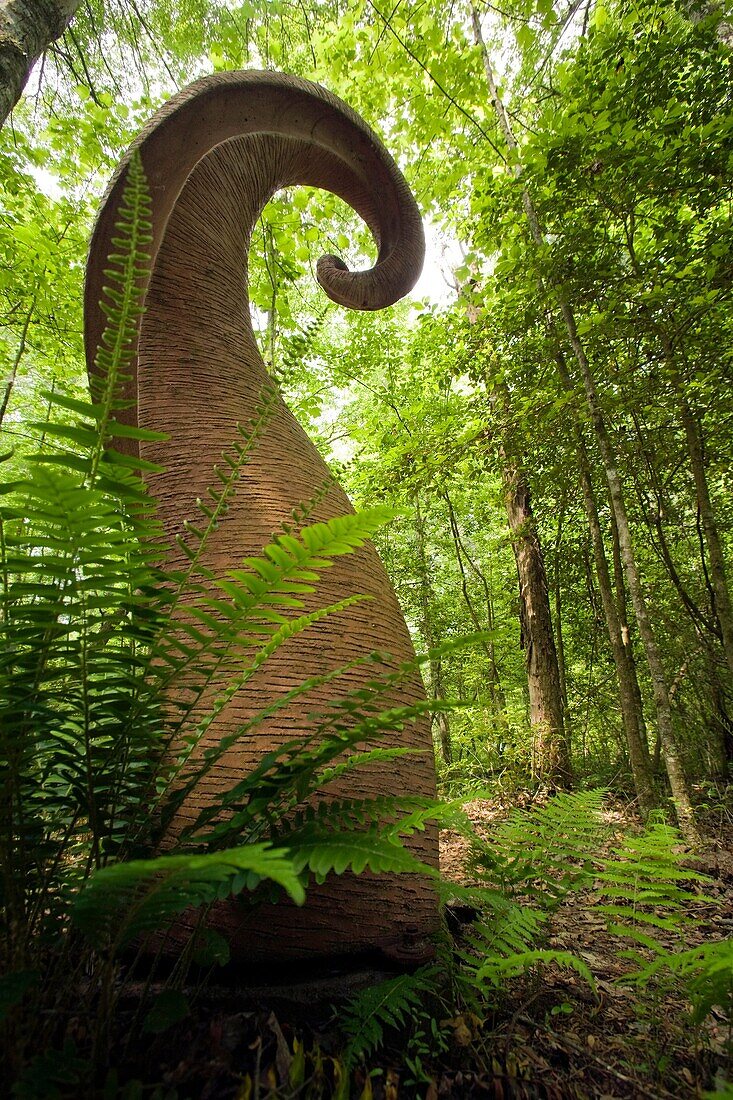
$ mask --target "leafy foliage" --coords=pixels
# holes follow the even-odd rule
[[[165,929],[172,919],[187,909],[224,899],[244,888],[252,890],[264,879],[269,879],[285,889],[293,900],[302,905],[305,899],[305,890],[295,867],[284,851],[279,851],[266,844],[251,845],[198,855],[170,855],[138,861],[134,860],[113,864],[100,869],[76,898],[72,911],[72,920],[98,948],[110,946],[115,952],[144,934]]]
[[[675,953],[662,952],[650,963],[641,967],[632,979],[642,988],[653,979],[666,971],[681,981],[692,1004],[692,1022],[699,1023],[717,1006],[730,1018],[733,1007],[733,941],[726,939]]]
[[[567,952],[543,948],[543,936],[547,918],[569,894],[592,882],[592,849],[602,834],[600,811],[604,791],[595,791],[562,793],[528,812],[515,811],[486,839],[473,835],[473,868],[479,884],[475,887],[450,889],[458,900],[476,907],[481,914],[459,954],[464,966],[465,997],[470,1001],[485,984],[498,990],[506,980],[544,962],[572,968],[593,987],[593,978],[585,962]]]
[[[515,809],[487,840],[474,839],[473,865],[480,877],[498,887],[507,897],[530,896],[545,911],[555,908],[569,892],[589,883],[593,877],[592,853],[603,832],[599,814],[605,791],[598,789],[571,793],[559,793],[545,804],[533,808],[529,813]]]
[[[440,979],[440,971],[436,966],[431,965],[419,968],[411,974],[402,974],[365,989],[353,997],[340,1016],[340,1025],[348,1040],[344,1055],[347,1066],[360,1056],[366,1056],[378,1048],[384,1040],[385,1028],[397,1028],[403,1026],[422,1011],[425,998],[435,993],[436,984]]]
[[[682,866],[680,855],[682,845],[680,833],[664,821],[654,821],[642,834],[626,838],[623,848],[616,850],[616,858],[607,861],[597,879],[604,895],[611,900],[597,908],[608,917],[611,930],[629,938],[648,948],[658,949],[655,937],[659,932],[679,932],[695,923],[687,911],[692,888],[703,886],[708,880],[706,876]]]

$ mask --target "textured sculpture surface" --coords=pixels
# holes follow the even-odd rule
[[[357,115],[318,85],[272,72],[248,72],[209,76],[184,89],[156,114],[136,142],[152,194],[153,225],[152,263],[129,397],[135,402],[129,417],[141,427],[168,433],[167,442],[126,445],[166,470],[148,477],[171,545],[185,518],[196,519],[195,502],[213,481],[213,467],[236,436],[236,425],[252,420],[268,377],[253,335],[247,295],[247,259],[251,232],[265,204],[279,188],[304,183],[331,191],[351,205],[368,224],[380,251],[373,269],[354,273],[333,256],[318,261],[318,280],[332,300],[356,309],[379,309],[394,302],[410,290],[421,270],[424,246],[420,215],[404,180],[377,138]],[[283,903],[252,914],[234,903],[220,905],[214,922],[229,935],[233,955],[246,958],[304,957],[389,947],[436,929],[437,905],[431,882],[418,876],[346,876],[312,887],[302,911]],[[207,733],[208,743],[234,731],[262,707],[298,683],[376,650],[388,652],[395,666],[413,657],[411,642],[392,587],[372,545],[338,560],[319,585],[316,604],[323,607],[358,591],[372,597],[318,623],[280,649],[233,700]],[[241,478],[237,498],[206,547],[206,564],[223,574],[260,549],[296,505],[311,498],[329,479],[329,470],[279,396],[263,438]],[[181,813],[178,829],[214,791],[228,785],[271,748],[308,730],[308,715],[334,695],[329,685],[284,708],[231,748]],[[421,750],[390,765],[390,774],[356,769],[348,780],[351,797],[411,793],[432,796],[435,786],[431,736],[426,719],[388,737],[388,742]],[[99,303],[129,152],[109,189],[96,225],[88,263],[85,308],[86,357],[91,371],[103,324]],[[333,483],[316,508],[313,521],[352,511],[347,496]],[[437,864],[437,840],[430,832],[416,839],[412,849],[427,863]],[[424,696],[417,673],[400,688],[403,703]],[[344,685],[350,689],[373,674],[357,667]]]

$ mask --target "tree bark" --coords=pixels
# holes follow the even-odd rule
[[[65,31],[80,4],[80,0],[0,0],[0,126],[4,123],[23,92],[33,66],[46,49]]]
[[[419,493],[415,493],[414,501],[415,531],[416,535],[420,593],[421,621],[419,625],[427,648],[432,653],[439,640],[436,636],[433,614],[434,596],[426,554],[424,521],[420,505]],[[453,757],[448,714],[442,710],[433,715],[432,724],[437,726],[442,757],[445,764],[451,765]],[[444,692],[441,657],[431,655],[429,664],[430,678],[430,698],[434,701],[444,698]]]
[[[487,630],[491,633],[494,629],[494,619],[490,586],[484,573],[468,551],[463,540],[451,498],[447,491],[443,491],[442,495],[448,510],[449,522],[461,578],[461,587],[469,614],[476,630],[482,633]],[[489,693],[496,723],[506,732],[507,728],[506,703],[496,658],[495,645],[492,636],[481,643],[487,659],[489,671]],[[486,624],[483,623],[469,591],[464,559],[480,583],[486,600]]]
[[[622,483],[613,448],[606,426],[590,365],[578,335],[573,311],[561,292],[556,291],[556,297],[582,378],[589,410],[597,439],[618,531],[620,553],[628,583],[631,600],[650,672],[661,745],[680,828],[687,839],[694,844],[700,841],[686,777],[674,735],[671,709],[665,671],[643,592],[627,515]]]
[[[576,424],[574,428],[583,501],[588,521],[600,594],[618,682],[619,700],[626,743],[641,815],[645,819],[656,804],[648,746],[639,708],[640,696],[635,670],[624,643],[623,628],[614,596],[592,480],[590,462],[580,426]],[[559,354],[556,360],[561,381],[566,391],[571,393],[573,388],[563,357]]]
[[[557,651],[560,688],[564,714],[567,715],[568,709],[568,700],[566,668],[562,623],[562,596],[561,585],[560,552],[565,509],[565,499],[564,493],[558,517],[554,558],[554,594],[555,612],[554,631]]]
[[[526,479],[517,467],[505,464],[504,474],[506,506],[519,582],[522,644],[524,649],[530,704],[530,720],[535,737],[534,773],[541,782],[567,789],[571,784],[571,772],[569,746],[565,728],[558,662],[553,632],[545,566],[532,512],[529,488]]]
[[[726,567],[722,547],[709,490],[705,468],[702,442],[697,421],[680,386],[680,413],[685,434],[695,486],[698,506],[708,554],[710,576],[714,598],[713,612],[719,623],[726,661],[731,677],[733,677],[733,611],[726,573]]]
[[[689,403],[678,367],[674,344],[667,330],[657,323],[649,309],[644,307],[651,330],[656,334],[660,342],[665,363],[669,371],[678,397],[680,417],[684,429],[697,500],[709,562],[712,612],[720,627],[720,635],[729,672],[733,678],[733,607],[726,572],[725,560],[709,489],[705,467],[702,439],[697,419]],[[640,280],[645,279],[634,245],[633,220],[624,224],[627,249],[634,271]]]
[[[7,379],[0,407],[0,427],[2,426],[16,379],[19,366],[25,352],[28,334],[36,302],[36,296],[34,295],[24,321],[17,350]]]

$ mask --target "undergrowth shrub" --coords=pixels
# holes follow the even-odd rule
[[[694,914],[694,903],[711,903],[704,893],[707,877],[684,866],[686,850],[677,831],[661,820],[652,820],[644,830],[630,834],[608,855],[604,852],[609,833],[602,819],[603,790],[559,794],[544,805],[514,812],[485,837],[465,826],[472,852],[469,886],[448,882],[441,883],[443,899],[476,915],[455,941],[447,935],[440,941],[437,962],[359,993],[340,1017],[348,1063],[367,1060],[387,1041],[400,1048],[407,1060],[413,1036],[431,1035],[434,1054],[451,1033],[470,1049],[477,1068],[482,1064],[481,1036],[486,1037],[486,1020],[499,1012],[511,980],[548,965],[570,968],[595,991],[595,976],[587,962],[573,953],[548,947],[549,920],[562,904],[577,899],[605,917],[609,933],[618,938],[618,955],[629,959],[629,968],[620,981],[636,991],[641,1014],[656,1011],[658,983],[668,990],[670,983],[690,1001],[689,1022],[697,1025],[715,1008],[730,1018],[733,1011],[733,942],[729,939],[688,948],[683,937],[700,923]],[[661,1057],[656,1068],[663,1075],[667,1061]]]
[[[441,899],[475,911],[476,919],[456,944],[447,934],[439,943],[438,964],[424,967],[359,993],[341,1017],[349,1063],[368,1056],[383,1043],[389,1029],[406,1028],[408,1036],[430,1033],[435,1047],[442,1029],[454,1027],[455,1020],[482,1018],[495,1003],[507,981],[546,963],[571,968],[593,987],[593,977],[587,965],[572,953],[547,948],[546,931],[548,917],[573,890],[577,890],[593,881],[592,851],[603,832],[600,816],[603,791],[592,791],[560,795],[529,812],[515,811],[487,837],[478,836],[466,818],[453,820],[452,827],[462,831],[470,842],[472,855],[469,867],[472,885],[441,882]]]

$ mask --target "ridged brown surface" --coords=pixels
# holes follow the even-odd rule
[[[409,290],[421,270],[423,242],[419,216],[404,180],[373,134],[356,115],[317,85],[271,73],[228,74],[197,82],[161,109],[137,143],[153,191],[154,263],[140,335],[134,388],[138,426],[168,432],[168,442],[140,445],[141,457],[165,465],[166,473],[149,478],[170,542],[188,517],[196,522],[195,502],[214,481],[213,466],[236,436],[236,425],[251,421],[269,379],[252,333],[247,296],[247,253],[252,229],[267,200],[281,187],[304,182],[333,191],[352,205],[368,223],[380,250],[373,270],[352,274],[331,258],[319,262],[319,280],[333,299],[356,308],[373,309],[392,303]],[[305,957],[395,946],[435,930],[438,904],[429,879],[418,876],[340,876],[310,890],[303,910],[283,903],[251,911],[235,901],[218,907],[216,925],[228,933],[235,957],[246,959]],[[204,747],[237,729],[264,706],[305,680],[377,650],[390,654],[388,668],[410,659],[414,654],[400,608],[379,558],[371,544],[325,571],[312,606],[324,606],[358,592],[373,598],[319,622],[283,646],[243,688],[208,732]],[[308,500],[329,480],[328,467],[278,396],[262,440],[243,472],[234,503],[206,547],[205,563],[222,574],[259,550],[298,503]],[[312,716],[335,696],[332,685],[309,692],[240,739],[212,770],[171,827],[174,834],[217,791],[228,787],[269,749],[312,729]],[[424,719],[381,742],[421,750],[379,769],[355,769],[332,795],[435,794],[434,765],[429,724]],[[96,227],[88,269],[86,305],[87,353],[91,364],[100,334],[101,275],[123,179],[112,184]],[[332,483],[309,522],[349,512],[352,507],[342,490]],[[429,864],[437,865],[437,838],[431,832],[416,839],[412,849]],[[339,679],[339,694],[375,676],[374,664]],[[400,703],[423,698],[423,685],[416,673],[400,688]]]

